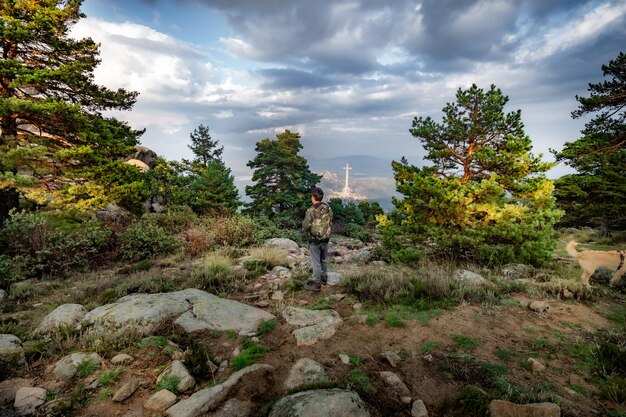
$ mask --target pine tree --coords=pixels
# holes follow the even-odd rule
[[[212,161],[220,160],[223,152],[223,146],[218,147],[218,140],[212,138],[209,132],[209,127],[201,124],[190,134],[191,144],[187,146],[191,149],[194,154],[194,160],[190,162],[194,166],[198,166],[201,168],[206,168]]]
[[[572,113],[572,117],[576,118],[593,113],[597,114],[585,126],[579,139],[565,144],[562,152],[553,151],[558,161],[562,161],[577,170],[576,174],[562,176],[556,183],[556,194],[558,203],[567,212],[562,224],[577,226],[586,225],[622,230],[626,229],[626,54],[620,52],[616,59],[602,66],[603,75],[611,78],[600,83],[589,84],[589,97],[575,97],[580,104],[578,109]]]
[[[266,138],[256,143],[257,156],[252,160],[248,162],[247,166],[254,170],[252,180],[255,184],[251,186],[246,186],[246,193],[253,201],[247,205],[246,211],[251,214],[265,216],[282,225],[295,228],[301,224],[305,212],[310,203],[310,191],[319,181],[322,177],[311,172],[306,159],[298,154],[302,147],[299,134],[286,131],[277,135],[276,141]]]
[[[392,163],[397,189],[403,196],[402,200],[394,199],[395,211],[388,216],[378,216],[384,243],[393,251],[399,252],[397,258],[408,250],[421,251],[418,247],[426,241],[434,243],[436,249],[450,256],[485,262],[526,262],[538,264],[548,259],[555,246],[553,224],[561,217],[552,196],[553,186],[542,174],[551,166],[529,152],[532,148],[530,140],[524,133],[520,110],[504,115],[504,107],[508,99],[494,85],[487,93],[473,84],[468,90],[457,90],[457,103],[448,103],[443,110],[445,116],[441,125],[430,118],[414,118],[411,134],[420,140],[427,151],[426,158],[435,164],[421,168],[410,165],[406,159]]]
[[[81,0],[59,0],[25,1],[1,0],[0,5],[0,39],[3,57],[0,61],[0,165],[0,188],[7,190],[17,188],[28,198],[41,204],[85,206],[107,203],[115,191],[98,184],[97,178],[90,174],[90,167],[98,167],[109,164],[131,152],[142,132],[132,130],[125,122],[103,117],[101,112],[110,109],[129,110],[135,102],[137,93],[120,89],[113,91],[93,83],[93,71],[99,62],[97,45],[89,38],[76,40],[68,37],[68,31],[83,15],[80,11]]]

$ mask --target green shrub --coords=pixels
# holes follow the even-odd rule
[[[367,374],[366,374],[359,370],[354,370],[349,373],[350,382],[354,387],[366,393],[370,394],[376,392],[376,388],[372,385]]]
[[[174,376],[166,375],[156,384],[155,388],[155,392],[163,390],[167,390],[175,394],[178,394],[178,386],[181,382],[179,377]]]
[[[4,255],[0,255],[0,289],[8,289],[12,283],[23,280],[24,278],[20,272],[18,266],[14,265],[14,264],[10,257]]]
[[[122,260],[137,261],[175,252],[181,245],[176,238],[168,234],[163,228],[148,221],[141,221],[126,229],[120,236],[120,252]]]
[[[94,373],[99,368],[99,364],[94,361],[90,359],[85,359],[77,364],[76,369],[76,375],[80,377],[85,377],[90,375]]]
[[[468,385],[463,388],[457,397],[453,402],[453,406],[451,408],[451,416],[466,417],[489,417],[489,412],[488,408],[491,401],[490,396],[482,389],[474,385]]]
[[[4,242],[7,254],[13,257],[13,264],[31,276],[56,275],[62,275],[72,270],[85,268],[99,265],[111,244],[112,231],[96,220],[77,221],[58,221],[58,214],[37,212],[20,212],[12,215],[10,219],[6,221],[4,227],[0,232],[0,240]]]
[[[151,260],[147,259],[143,260],[120,268],[116,273],[122,275],[127,275],[132,274],[138,272],[146,271],[152,268],[153,264]]]
[[[252,342],[247,339],[244,339],[243,344],[245,349],[231,361],[231,368],[236,371],[244,368],[255,363],[258,358],[265,353],[267,353],[270,349],[264,345],[258,344]]]
[[[350,223],[346,225],[346,230],[345,234],[349,237],[360,240],[363,242],[372,242],[373,240],[372,234],[368,231],[366,227],[354,223]]]
[[[205,379],[212,376],[211,368],[209,365],[212,361],[211,353],[206,346],[193,339],[192,338],[186,350],[188,354],[187,354],[183,363],[195,379]]]
[[[276,319],[272,319],[264,322],[259,326],[257,333],[258,335],[262,335],[266,333],[270,332],[278,325],[278,321]]]
[[[142,221],[150,223],[163,229],[169,234],[177,234],[199,222],[199,218],[193,211],[191,208],[184,206],[176,206],[170,207],[163,211],[158,213],[147,213],[142,216]]]
[[[98,378],[98,384],[106,386],[111,385],[119,381],[122,375],[126,370],[122,367],[117,367],[103,372]]]
[[[218,270],[211,270],[205,267],[198,267],[191,270],[187,282],[187,286],[204,290],[213,294],[226,295],[242,290],[249,278],[243,273],[229,270],[221,272]]]
[[[424,252],[412,247],[406,247],[398,250],[394,250],[391,255],[393,259],[401,264],[409,266],[414,266],[418,264],[425,257]]]
[[[470,350],[473,349],[478,346],[479,343],[475,340],[468,336],[463,335],[459,334],[455,334],[450,338],[462,348],[466,350]]]

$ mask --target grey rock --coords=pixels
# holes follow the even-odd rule
[[[539,373],[545,371],[546,367],[543,363],[538,360],[534,358],[528,358],[527,362],[531,365],[532,372],[535,373]]]
[[[401,361],[402,360],[398,353],[396,352],[390,351],[386,351],[381,354],[382,357],[387,360],[388,363],[394,368],[396,368]]]
[[[0,289],[0,308],[3,306],[4,302],[8,299],[8,295],[6,291],[2,289]]]
[[[68,380],[72,378],[76,375],[78,363],[79,364],[84,361],[90,361],[100,366],[102,359],[97,353],[88,353],[78,352],[66,356],[57,362],[53,370],[54,376],[59,380]]]
[[[452,279],[459,282],[474,286],[490,285],[490,282],[480,275],[474,272],[467,270],[457,269],[453,275]]]
[[[355,393],[347,390],[331,389],[325,390],[313,390],[300,392],[280,399],[273,407],[269,417],[317,417],[321,416],[328,417],[369,417],[370,415],[360,397]]]
[[[561,410],[558,405],[551,403],[537,403],[521,405],[501,400],[493,400],[489,406],[489,410],[491,417],[561,417]]]
[[[111,359],[111,363],[114,365],[127,365],[133,362],[134,358],[131,356],[127,354],[118,354]]]
[[[329,380],[326,372],[323,366],[314,360],[307,358],[302,358],[295,363],[291,369],[287,378],[284,383],[285,389],[290,389],[295,388],[301,385],[325,382]]]
[[[428,417],[428,412],[426,407],[423,401],[421,400],[415,400],[413,403],[411,413],[411,417]]]
[[[409,398],[410,403],[411,393],[406,384],[402,381],[398,375],[393,372],[384,371],[379,373],[380,376],[396,395],[399,398]]]
[[[205,413],[212,407],[225,399],[232,388],[246,375],[255,372],[273,370],[272,366],[264,364],[255,364],[234,373],[223,383],[215,386],[202,389],[197,391],[187,398],[175,404],[166,410],[165,415],[169,417],[196,417]]]
[[[243,401],[233,398],[225,402],[223,406],[218,410],[212,414],[212,417],[248,417],[251,415],[254,404],[249,401]]]
[[[362,249],[351,255],[351,260],[355,262],[368,262],[371,258],[371,251],[367,249]]]
[[[34,414],[37,408],[45,403],[46,394],[46,390],[38,387],[25,387],[19,389],[16,394],[14,405],[15,409],[22,416]]]
[[[342,274],[335,272],[328,272],[327,275],[328,279],[327,284],[332,286],[339,285],[341,282],[343,278]]]
[[[202,330],[237,331],[256,331],[261,323],[274,318],[273,315],[262,310],[235,301],[223,299],[198,289],[191,288],[176,292],[155,294],[136,294],[123,297],[114,303],[99,307],[88,313],[81,322],[81,326],[87,327],[94,332],[110,332],[118,334],[129,333],[141,336],[151,335],[162,324],[168,321],[173,321],[189,333]]]
[[[17,336],[9,334],[0,334],[0,366],[6,369],[13,369],[19,367],[25,366],[26,364],[24,349],[20,340]]]
[[[34,381],[30,379],[22,378],[13,378],[0,382],[0,406],[14,403],[17,391],[21,388],[34,386]]]
[[[154,168],[154,164],[158,157],[157,153],[145,146],[137,145],[133,154],[129,155],[127,159],[136,159],[142,162],[147,165],[151,168]]]
[[[103,208],[96,210],[95,217],[100,220],[111,222],[123,223],[133,218],[133,214],[115,204],[109,204]]]
[[[523,264],[508,264],[503,267],[501,272],[505,278],[514,280],[527,278],[532,269],[530,266]]]
[[[314,344],[320,340],[325,340],[331,338],[335,333],[338,326],[342,323],[342,319],[336,311],[332,310],[310,310],[293,307],[286,307],[282,314],[288,324],[299,326],[304,326],[292,332],[296,340],[298,346],[309,346]]]
[[[116,402],[120,402],[125,400],[131,397],[136,391],[139,387],[141,382],[138,378],[132,378],[114,393],[112,400]]]
[[[281,266],[277,266],[272,269],[271,274],[281,279],[291,279],[293,274],[292,274],[291,270],[285,267]]]
[[[143,406],[145,409],[159,413],[164,411],[176,403],[177,397],[176,395],[168,390],[160,390],[149,398]]]
[[[290,239],[282,238],[272,238],[265,241],[264,246],[281,248],[290,253],[299,253],[299,248],[298,244],[294,241]]]
[[[178,378],[180,382],[178,384],[176,388],[180,394],[192,389],[195,385],[195,381],[194,379],[181,361],[177,360],[170,365],[161,373],[157,379],[157,384],[162,381],[166,377],[173,377]]]
[[[81,304],[64,304],[59,306],[45,317],[38,327],[35,329],[34,333],[39,335],[53,333],[60,327],[75,328],[80,322],[87,312],[87,310]]]
[[[543,301],[532,301],[534,302],[530,303],[528,307],[533,311],[537,312],[542,313],[546,311],[550,308],[548,303]]]

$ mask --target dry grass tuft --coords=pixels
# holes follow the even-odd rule
[[[250,257],[254,259],[259,259],[264,261],[267,266],[271,268],[277,266],[281,266],[288,267],[290,261],[288,252],[283,249],[276,247],[255,247],[250,250]]]

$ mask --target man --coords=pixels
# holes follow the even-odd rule
[[[321,291],[321,285],[327,283],[328,243],[330,238],[333,214],[331,209],[328,204],[322,202],[324,194],[320,188],[316,187],[311,190],[311,199],[313,206],[307,210],[303,223],[303,228],[309,244],[309,250],[313,272],[312,279],[308,281],[304,288],[310,291]]]

